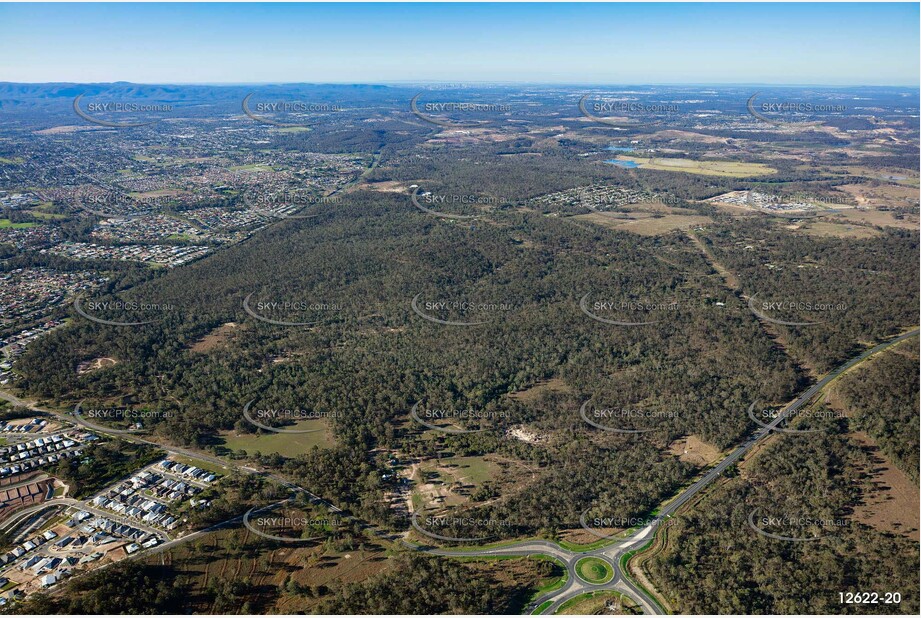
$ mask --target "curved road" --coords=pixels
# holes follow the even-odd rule
[[[541,610],[541,614],[552,614],[566,602],[585,593],[603,590],[612,590],[622,593],[637,602],[647,614],[661,614],[663,610],[620,569],[620,561],[627,552],[639,548],[652,538],[660,521],[668,517],[721,475],[730,466],[735,463],[757,443],[763,439],[837,377],[869,357],[919,333],[919,329],[915,329],[865,351],[834,370],[812,386],[786,407],[768,424],[755,430],[752,435],[700,478],[663,506],[654,522],[622,540],[603,547],[585,551],[568,550],[551,541],[531,540],[475,550],[454,550],[415,545],[402,541],[410,548],[441,556],[471,557],[484,556],[521,556],[540,555],[551,556],[566,566],[567,578],[563,586],[540,596],[530,603],[525,610],[529,613],[548,601],[549,605]],[[341,509],[280,476],[230,462],[216,457],[177,447],[167,446],[130,434],[118,433],[118,438],[151,445],[169,452],[249,473],[262,475],[279,483],[292,491],[305,494],[313,503],[325,505],[332,513],[342,513]],[[580,559],[590,555],[608,562],[614,573],[612,580],[603,584],[592,584],[578,577],[574,566]],[[69,421],[76,421],[94,431],[108,433],[106,429],[90,423],[80,416],[62,413],[37,407],[9,393],[0,391],[0,397],[14,404],[56,416]],[[243,515],[162,545],[154,550],[159,551],[235,521],[242,520]],[[387,534],[367,524],[362,524],[380,537]]]
[[[837,368],[810,387],[786,407],[768,424],[755,430],[750,437],[697,480],[659,509],[657,518],[649,525],[622,540],[600,548],[581,552],[568,550],[553,542],[540,540],[526,541],[478,550],[462,550],[440,549],[406,544],[415,549],[442,556],[525,556],[538,554],[551,556],[564,564],[567,571],[567,580],[563,587],[546,593],[535,599],[526,609],[529,614],[546,601],[552,601],[540,614],[553,614],[566,602],[582,594],[599,590],[615,590],[637,602],[647,614],[662,614],[663,610],[621,570],[620,561],[627,552],[637,549],[652,539],[659,523],[670,516],[698,493],[721,476],[726,469],[738,461],[757,443],[765,438],[836,378],[868,358],[919,333],[919,329],[915,329],[865,351]],[[614,578],[605,584],[591,584],[579,578],[575,570],[575,563],[586,555],[604,559],[614,568]]]

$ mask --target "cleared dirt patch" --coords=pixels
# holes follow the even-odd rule
[[[712,220],[708,217],[700,215],[667,215],[660,217],[652,217],[640,220],[623,223],[618,229],[646,236],[654,236],[669,233],[678,230],[685,230],[710,224]]]
[[[116,365],[118,361],[115,359],[108,357],[101,357],[79,363],[76,370],[78,375],[82,375],[108,367]]]
[[[677,457],[682,461],[700,467],[708,465],[717,461],[720,457],[720,451],[715,447],[706,443],[698,437],[694,435],[690,435],[685,437],[680,438],[669,445],[669,452]]]
[[[916,541],[920,540],[918,527],[921,516],[919,488],[900,470],[893,465],[879,449],[870,436],[862,432],[856,432],[849,435],[853,440],[870,451],[873,462],[872,468],[867,471],[869,475],[867,482],[869,489],[863,492],[862,503],[854,509],[854,518],[878,530],[896,533],[910,538]]]
[[[802,232],[813,236],[828,237],[851,238],[860,239],[871,238],[880,235],[880,232],[870,227],[840,223],[819,221],[815,222],[810,222],[796,227],[796,231]]]
[[[91,127],[76,125],[63,125],[59,126],[49,128],[32,132],[39,135],[48,135],[72,133],[76,132],[101,129],[104,127]]]
[[[381,181],[379,182],[370,182],[364,183],[363,188],[374,191],[388,193],[407,193],[409,190],[408,186],[403,184],[398,181]]]
[[[148,191],[146,192],[132,193],[131,196],[137,199],[148,199],[162,197],[174,197],[185,194],[185,192],[179,189],[159,189],[161,190]]]
[[[199,353],[205,353],[222,346],[226,344],[232,336],[233,332],[239,325],[234,322],[228,322],[216,328],[193,344],[190,349],[194,352]]]
[[[614,215],[610,213],[591,213],[583,215],[577,215],[571,218],[578,220],[584,220],[616,230],[629,232],[646,236],[652,236],[664,234],[677,230],[685,230],[706,225],[713,223],[711,218],[701,215],[684,215],[670,214],[658,217],[643,213]]]
[[[27,482],[12,483],[0,490],[0,521],[21,508],[39,504],[50,498],[55,484],[55,479],[39,475],[35,481]]]
[[[413,481],[411,510],[421,507],[454,506],[470,502],[483,501],[483,497],[477,497],[477,490],[487,483],[503,487],[519,483],[532,474],[525,465],[515,459],[493,454],[481,456],[451,457],[421,461],[413,464],[405,475]]]
[[[549,441],[549,436],[535,431],[523,425],[508,430],[506,435],[521,441],[532,444],[537,444]]]

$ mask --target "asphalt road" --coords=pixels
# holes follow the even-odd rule
[[[727,468],[737,462],[760,441],[765,438],[836,378],[869,357],[904,340],[919,334],[918,328],[863,352],[834,370],[810,387],[780,412],[776,418],[756,431],[699,479],[693,483],[660,509],[654,522],[621,541],[591,551],[577,552],[567,550],[550,541],[525,541],[482,550],[454,550],[412,546],[416,549],[437,555],[450,556],[523,556],[539,554],[552,556],[566,565],[567,581],[563,587],[540,596],[526,608],[526,613],[531,613],[545,601],[552,601],[540,614],[553,614],[567,601],[585,593],[600,590],[617,590],[640,604],[646,614],[662,614],[662,609],[621,570],[620,561],[625,554],[646,544],[653,536],[658,525],[724,473]],[[587,556],[594,556],[607,561],[614,569],[614,579],[604,584],[591,584],[579,578],[575,570],[576,561]]]
[[[782,410],[780,414],[765,427],[759,428],[741,445],[733,451],[699,480],[688,488],[660,511],[660,515],[664,517],[672,513],[688,501],[698,492],[716,479],[730,466],[735,463],[759,441],[772,431],[777,429],[784,421],[796,412],[832,381],[851,368],[875,354],[904,340],[919,334],[918,328],[886,342],[880,344],[860,354],[837,368],[809,388],[795,400]]]
[[[653,523],[621,541],[599,548],[582,552],[568,550],[550,541],[532,540],[476,550],[455,550],[405,544],[413,549],[441,556],[472,557],[483,556],[518,556],[543,555],[555,558],[565,565],[568,577],[562,587],[539,596],[525,609],[528,614],[545,602],[552,601],[540,614],[552,614],[569,600],[588,592],[607,590],[618,591],[638,603],[646,614],[662,614],[662,609],[621,570],[620,561],[624,554],[643,545],[652,538],[658,525],[721,475],[730,466],[737,462],[757,443],[766,437],[838,376],[873,355],[908,338],[918,335],[920,330],[916,329],[865,351],[837,368],[805,391],[766,426],[758,428],[748,439],[702,476],[659,510],[659,516]],[[341,509],[291,482],[276,475],[183,448],[162,445],[131,434],[118,433],[118,438],[151,445],[168,452],[205,461],[225,468],[233,468],[245,473],[262,475],[275,481],[293,491],[305,494],[313,503],[326,505],[332,513],[342,513]],[[593,556],[609,563],[614,573],[613,579],[603,584],[592,584],[578,577],[574,565],[585,556]],[[8,393],[0,391],[0,397],[14,404],[50,414],[71,422],[75,421],[99,433],[107,433],[106,429],[89,423],[84,418],[36,407]],[[242,520],[241,516],[153,548],[153,552],[162,551],[211,531]],[[367,524],[362,524],[379,536],[387,535]]]

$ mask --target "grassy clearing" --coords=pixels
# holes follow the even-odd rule
[[[478,486],[486,481],[494,478],[501,470],[497,464],[480,456],[469,456],[467,457],[454,457],[440,460],[437,468],[446,469],[453,482],[468,484]]]
[[[250,165],[233,166],[229,168],[229,171],[256,172],[273,172],[274,170],[272,166],[264,164],[248,164]]]
[[[35,227],[39,224],[32,222],[18,223],[14,223],[8,219],[0,219],[0,228],[24,229],[34,227]]]
[[[812,236],[863,239],[879,236],[882,233],[873,228],[864,226],[827,222],[811,222],[802,226],[797,230]]]
[[[684,230],[712,224],[712,219],[703,215],[693,215],[669,214],[657,217],[651,216],[645,216],[633,218],[617,218],[605,213],[597,212],[571,217],[576,220],[585,220],[598,225],[615,230],[624,231],[646,236],[652,236],[666,234],[676,230]]]
[[[470,456],[442,457],[424,460],[415,467],[414,477],[415,483],[412,490],[414,505],[440,506],[447,507],[470,503],[476,491],[489,481],[502,487],[517,486],[521,480],[528,472],[521,462],[498,455],[490,454],[483,456]]]
[[[310,430],[311,433],[294,434],[288,433],[236,434],[232,432],[226,432],[222,434],[225,442],[224,446],[235,451],[240,450],[244,451],[249,455],[253,455],[257,451],[263,454],[276,453],[285,457],[293,457],[309,452],[315,445],[321,448],[328,448],[334,445],[335,441],[328,429],[325,421],[321,419],[309,419],[284,428],[288,430]]]
[[[551,379],[540,382],[524,390],[513,392],[508,394],[509,398],[527,403],[531,403],[537,401],[544,395],[548,393],[568,393],[573,391],[562,379],[556,377]]]
[[[68,215],[60,213],[45,212],[37,209],[33,209],[26,212],[36,218],[44,220],[57,220],[66,219]]]
[[[662,171],[681,172],[694,174],[742,178],[753,176],[775,174],[777,170],[761,163],[749,163],[733,161],[701,161],[678,158],[648,158],[620,155],[615,159],[622,161],[637,163],[642,169],[649,169]]]

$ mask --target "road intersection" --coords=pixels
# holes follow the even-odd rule
[[[814,384],[788,405],[770,422],[756,429],[748,438],[702,476],[662,507],[651,523],[606,546],[580,551],[567,549],[554,542],[545,540],[527,540],[476,549],[452,549],[416,545],[403,541],[410,548],[439,556],[456,557],[549,556],[560,562],[567,571],[565,583],[561,587],[538,596],[526,608],[526,613],[554,614],[565,603],[584,594],[599,591],[614,591],[625,595],[640,605],[645,614],[665,613],[653,598],[630,579],[620,566],[626,554],[642,547],[652,540],[659,525],[719,477],[758,443],[776,431],[782,431],[780,426],[835,379],[867,358],[920,333],[915,329],[867,350],[843,364]],[[345,515],[341,509],[283,477],[230,461],[179,447],[167,446],[130,434],[120,432],[116,434],[120,439],[151,445],[173,454],[196,459],[249,474],[257,474],[273,480],[294,493],[303,495],[314,504],[323,505],[332,513]],[[589,556],[604,560],[613,569],[613,578],[602,584],[593,584],[579,577],[576,568],[577,561]],[[83,417],[39,407],[1,390],[0,397],[15,405],[52,415],[68,422],[76,422],[91,430],[104,434],[113,432],[89,422]],[[244,515],[232,519],[168,542],[152,550],[159,552],[212,531],[243,520]],[[359,521],[365,529],[382,538],[393,538],[391,534]],[[65,504],[68,498],[49,501]],[[41,506],[47,508],[48,501]]]
[[[526,609],[529,614],[539,608],[541,614],[554,614],[565,602],[587,593],[602,590],[612,590],[624,594],[639,604],[647,614],[660,614],[664,613],[655,600],[631,580],[620,566],[624,556],[651,541],[659,525],[706,487],[723,475],[727,468],[736,463],[759,442],[775,431],[780,430],[780,425],[791,417],[836,378],[868,358],[919,333],[919,329],[915,329],[865,351],[835,369],[809,388],[780,412],[775,419],[754,431],[747,439],[697,480],[662,507],[650,524],[621,540],[597,549],[582,551],[570,551],[551,541],[524,541],[492,548],[458,550],[415,547],[434,555],[468,557],[548,555],[558,560],[566,566],[567,579],[563,587],[546,593],[533,600]],[[589,555],[606,560],[614,569],[614,577],[606,584],[592,584],[578,577],[575,568],[576,562]]]

